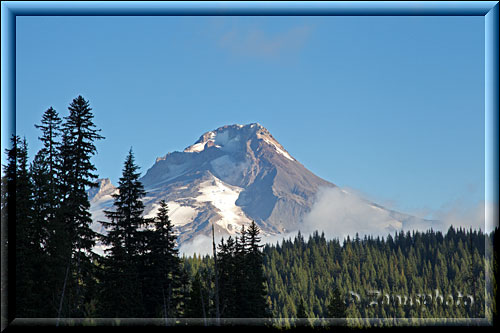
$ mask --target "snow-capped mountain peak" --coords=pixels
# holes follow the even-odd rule
[[[245,149],[245,144],[252,139],[259,139],[270,145],[280,154],[292,161],[294,160],[290,155],[272,136],[267,129],[258,123],[251,123],[253,124],[243,125],[238,124],[232,125],[226,125],[215,130],[204,133],[194,144],[184,149],[183,152],[190,153],[199,153],[211,147],[218,149],[224,152],[234,152],[239,150],[241,151]]]
[[[156,214],[160,200],[164,200],[169,204],[171,218],[179,235],[179,243],[188,242],[198,235],[210,236],[212,224],[219,235],[233,235],[241,230],[241,226],[248,224],[253,220],[259,225],[263,236],[274,235],[299,228],[315,203],[316,197],[321,188],[337,188],[335,185],[316,176],[291,156],[266,128],[258,123],[226,125],[205,133],[193,144],[182,151],[171,152],[162,157],[158,157],[153,165],[140,180],[143,184],[147,194],[143,201],[145,205],[144,215],[151,218]],[[113,201],[112,194],[118,191],[107,179],[100,180],[100,188],[89,192],[94,222],[104,218],[103,209],[111,209]],[[389,220],[388,227],[392,228],[405,218],[403,213]],[[384,216],[388,214],[382,207],[368,207],[376,214],[381,209]],[[101,229],[97,225],[94,229]]]

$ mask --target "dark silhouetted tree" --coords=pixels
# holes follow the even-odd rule
[[[54,252],[56,266],[60,268],[55,290],[61,290],[57,316],[83,317],[84,305],[89,298],[83,293],[89,290],[84,286],[91,283],[94,257],[92,249],[95,244],[96,234],[90,227],[92,223],[89,200],[86,191],[90,188],[97,186],[95,179],[97,180],[96,169],[91,159],[96,153],[95,141],[103,139],[93,121],[93,114],[88,102],[81,96],[77,96],[68,107],[69,113],[62,126],[62,142],[59,148],[61,165],[58,176],[61,202],[55,220]]]
[[[145,311],[142,299],[141,279],[140,275],[142,236],[140,229],[145,223],[143,216],[144,205],[141,199],[146,195],[143,186],[139,179],[138,167],[134,162],[134,157],[131,148],[125,160],[123,171],[118,183],[118,193],[113,194],[115,211],[104,211],[110,222],[100,221],[107,230],[107,234],[101,237],[103,244],[108,247],[105,251],[108,255],[102,259],[103,267],[100,297],[100,312],[107,317],[142,317]]]

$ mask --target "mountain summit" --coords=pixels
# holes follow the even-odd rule
[[[245,125],[227,125],[205,133],[193,144],[185,148],[183,152],[176,151],[157,158],[155,163],[140,180],[143,184],[147,194],[144,200],[146,217],[153,217],[156,213],[161,199],[167,201],[170,211],[170,216],[179,234],[179,243],[188,242],[198,235],[210,235],[212,222],[218,235],[233,235],[240,231],[242,225],[247,225],[253,220],[259,225],[264,236],[280,234],[299,229],[305,215],[310,212],[320,188],[336,188],[336,185],[320,178],[308,170],[287,152],[285,148],[275,139],[267,129],[257,123]],[[107,180],[100,180],[101,188],[89,193],[94,221],[103,218],[102,210],[110,208],[113,203],[111,195],[118,190]],[[400,214],[388,224],[388,230],[400,227],[404,216]],[[371,205],[374,211],[382,209],[377,206]]]
[[[314,175],[293,158],[279,142],[264,127],[257,123],[246,125],[228,125],[205,133],[192,145],[179,152],[170,153],[157,159],[155,164],[149,169],[141,180],[151,200],[146,202],[146,206],[151,205],[152,210],[148,215],[154,214],[157,200],[162,198],[168,201],[171,208],[172,219],[181,233],[180,240],[188,240],[195,233],[209,233],[212,221],[221,233],[233,234],[241,229],[241,225],[255,220],[265,233],[279,233],[296,228],[302,217],[310,209],[319,186],[336,186]]]

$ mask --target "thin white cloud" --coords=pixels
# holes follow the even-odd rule
[[[312,30],[311,26],[305,25],[294,27],[282,32],[272,34],[259,28],[233,28],[223,33],[218,42],[220,46],[235,55],[241,56],[261,58],[280,58],[284,55],[294,53],[300,50],[305,44]]]
[[[206,254],[212,255],[213,251],[213,243],[212,238],[213,237],[201,234],[196,236],[192,239],[188,241],[182,243],[179,249],[179,253],[187,256],[191,256],[195,253],[198,255],[208,255]],[[215,238],[215,243],[217,247],[220,243],[222,236],[217,236],[217,232]],[[223,239],[227,240],[228,236]]]
[[[187,242],[185,242],[180,246],[179,251],[181,254],[185,254],[187,256],[193,256],[195,252],[197,255],[201,255],[212,254],[212,238],[204,235],[198,235],[191,240]]]
[[[463,227],[464,228],[481,229],[482,231],[489,232],[493,230],[495,226],[498,226],[498,204],[481,202],[474,206],[470,207],[466,206],[460,201],[445,204],[444,207],[432,213],[432,218],[439,221],[439,230],[447,231],[451,225],[455,228]]]

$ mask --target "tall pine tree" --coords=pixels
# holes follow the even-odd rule
[[[119,180],[118,193],[114,194],[114,211],[104,211],[109,222],[101,221],[108,231],[107,235],[103,236],[103,244],[109,247],[106,251],[107,255],[103,261],[102,289],[100,295],[100,310],[105,317],[143,317],[145,310],[142,299],[141,276],[139,269],[142,264],[141,259],[143,243],[143,235],[140,229],[144,226],[145,222],[142,216],[144,208],[142,198],[146,195],[142,183],[138,180],[140,175],[131,149],[125,160],[122,176]]]
[[[57,280],[57,260],[57,256],[58,245],[55,236],[57,224],[56,219],[56,213],[59,206],[59,184],[57,174],[60,169],[59,140],[61,133],[61,119],[56,111],[51,107],[44,112],[40,125],[34,126],[42,131],[39,139],[43,144],[43,148],[36,154],[31,166],[31,174],[33,185],[33,218],[36,225],[37,241],[40,245],[38,264],[38,275],[39,287],[37,288],[39,301],[39,315],[43,317],[52,317],[56,314],[50,309],[56,308],[58,301],[53,287]]]
[[[88,101],[81,96],[77,96],[68,107],[69,113],[62,127],[62,141],[59,151],[61,162],[61,167],[59,171],[60,206],[57,212],[54,238],[56,246],[54,250],[56,266],[61,268],[57,275],[57,290],[60,290],[57,316],[82,317],[84,312],[84,304],[88,300],[85,285],[91,283],[93,267],[92,263],[93,257],[92,249],[95,244],[96,234],[91,228],[92,220],[89,210],[90,206],[86,190],[97,185],[95,181],[97,178],[96,169],[91,159],[97,152],[95,141],[103,139],[93,121],[94,117]]]
[[[59,150],[60,144],[59,139],[61,135],[61,120],[56,110],[51,107],[43,113],[40,125],[34,126],[42,131],[39,140],[43,143],[43,147],[36,155],[32,165],[33,169],[33,177],[35,188],[34,198],[37,202],[37,208],[38,218],[43,225],[47,233],[53,233],[53,228],[52,224],[55,218],[55,213],[59,204],[58,200],[59,196],[58,189],[59,185],[57,175],[60,169],[60,157]],[[46,235],[47,239],[50,236]]]
[[[163,317],[169,323],[168,318],[180,317],[182,313],[182,300],[184,295],[181,292],[183,273],[177,247],[176,241],[177,237],[173,230],[173,225],[168,214],[168,204],[162,199],[157,214],[149,223],[150,228],[145,231],[144,235],[145,242],[144,246],[145,250],[143,264],[143,295],[148,304],[147,309],[147,317]]]
[[[34,259],[36,251],[35,234],[33,215],[32,184],[29,171],[27,142],[24,138],[23,141],[18,141],[17,153],[16,180],[15,186],[16,190],[16,211],[15,215],[16,219],[16,240],[15,238],[16,249],[16,315],[20,317],[27,317],[35,315],[35,304],[32,295],[36,283],[35,278]]]
[[[241,301],[241,296],[237,293],[242,290],[237,287],[241,277],[238,273],[239,268],[235,251],[235,241],[230,235],[225,243],[223,237],[218,246],[218,259],[219,279],[220,301],[220,309],[221,317],[234,318],[239,316],[239,305]]]
[[[50,190],[54,191],[57,184],[56,176],[59,162],[59,147],[60,145],[59,138],[61,134],[61,125],[62,121],[56,110],[51,107],[44,112],[40,125],[35,125],[35,127],[41,130],[42,134],[38,139],[43,143],[43,147],[40,152],[47,164],[50,177]]]
[[[250,318],[265,318],[270,316],[270,315],[266,300],[267,298],[266,281],[263,268],[263,254],[261,250],[262,246],[260,243],[260,231],[254,220],[247,229],[248,251],[245,259],[248,272],[248,290],[250,291],[247,296],[248,298],[248,311],[242,314]]]

